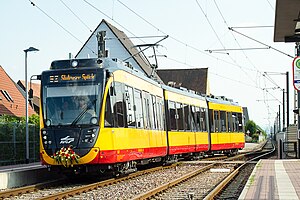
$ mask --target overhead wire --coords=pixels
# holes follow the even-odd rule
[[[198,1],[199,0],[195,0],[202,13],[205,17],[208,23],[213,31],[219,42],[223,48],[224,49],[226,49],[224,45],[220,39],[217,33],[212,25],[212,24],[208,18],[207,15],[202,8]],[[246,76],[247,75],[250,80],[255,84],[257,84],[255,79],[253,79],[251,75],[247,72],[240,66],[239,67],[242,72],[243,70],[243,74],[244,72]],[[216,3],[215,1],[215,4],[224,21],[224,22],[227,26],[227,23],[219,8]],[[230,59],[235,63],[237,64],[236,60],[232,58],[233,57],[229,55]]]
[[[258,73],[264,77],[268,80],[273,84],[279,87],[279,85],[269,76],[265,73],[260,72],[260,71],[249,58],[246,54],[244,50],[242,48],[240,44],[232,32],[231,33],[235,41],[238,45],[242,51],[244,55],[249,62],[257,71],[257,73]],[[227,22],[218,5],[216,1],[217,0],[214,0],[215,6],[216,6],[218,11],[227,27],[229,28],[229,26]],[[251,26],[246,28],[255,28],[259,27],[261,28],[272,27],[274,26]],[[270,109],[269,106],[269,105],[265,100],[264,102],[267,106],[268,110]],[[270,95],[274,97],[268,90],[266,90]],[[280,102],[277,98],[275,99],[281,103],[281,100]],[[265,88],[260,88],[263,89]],[[243,28],[245,28],[244,26]],[[268,48],[270,48],[269,46]]]
[[[188,44],[185,42],[181,41],[181,40],[174,37],[172,35],[168,34],[159,28],[157,27],[146,19],[132,9],[128,6],[119,0],[117,0],[118,2],[130,11],[141,19],[149,25],[151,26],[158,31],[166,35],[169,35],[169,38],[172,39],[180,44],[193,50],[206,56],[210,57],[214,59],[219,60],[233,66],[242,67],[245,69],[246,68],[236,63],[232,63],[220,58],[216,57],[211,54],[209,54],[199,49],[198,48]],[[248,69],[246,70],[251,70],[252,72],[252,69]]]
[[[231,34],[234,39],[234,40],[237,44],[241,50],[245,57],[248,61],[256,70],[256,72],[260,74],[261,75],[263,75],[263,72],[260,71],[249,58],[246,54],[246,53],[243,48],[242,48],[240,44],[233,33],[232,32],[231,30],[230,32]],[[218,5],[216,1],[217,0],[214,0],[215,5],[224,22],[227,27],[228,29],[229,27],[229,26],[227,22]],[[265,28],[274,27],[272,26],[250,26],[246,27],[238,27],[241,28]],[[274,83],[273,79],[272,81],[270,76],[269,79],[270,79],[272,83]],[[268,46],[267,48],[269,48]]]
[[[84,42],[83,42],[77,37],[72,33],[69,31],[62,25],[48,14],[42,9],[33,2],[34,1],[28,0],[31,4],[32,6],[37,8],[39,10],[50,19],[61,28],[70,35],[76,40],[82,44],[84,44]],[[92,51],[91,52],[97,55],[93,50],[88,47],[86,48],[88,48]]]
[[[117,0],[118,2],[141,19],[158,31],[164,34],[166,34],[165,32],[154,25],[146,19],[132,9],[128,6],[119,0]],[[197,51],[203,54],[203,52],[197,48],[194,47],[185,43],[180,40],[169,35],[170,38],[185,46]],[[172,59],[169,57],[166,58],[169,59],[179,63],[184,64],[188,66],[192,66],[185,62],[181,62],[177,60]],[[222,60],[221,61],[232,65],[231,63],[225,60],[217,58],[213,56],[210,56],[218,60]],[[230,80],[233,81],[233,79],[224,77],[219,75],[219,76]],[[256,72],[258,72],[261,74],[262,74],[257,68],[257,67],[253,66],[256,68]],[[238,65],[236,62],[233,65],[241,67],[242,66]],[[263,90],[263,88],[256,86],[254,87]],[[205,16],[207,16],[206,15],[202,8],[201,9],[202,11]],[[225,22],[227,23],[223,15],[221,14],[222,15]],[[239,44],[236,39],[235,37],[234,37],[237,43]],[[239,81],[234,81],[237,82],[242,83]],[[248,85],[249,87],[249,83],[244,85]],[[220,40],[221,44],[223,43]],[[217,35],[216,31],[215,34]],[[201,7],[200,4],[199,6]],[[227,26],[228,28],[228,23]],[[232,33],[231,34],[234,36]],[[220,41],[219,37],[218,38]],[[246,54],[245,56],[247,57]],[[252,64],[254,65],[253,62]],[[219,74],[214,74],[217,75]],[[206,53],[205,55],[207,55]],[[251,62],[250,60],[249,62]],[[243,82],[242,84],[244,84]],[[267,92],[269,92],[268,90]],[[224,48],[224,45],[223,46]],[[254,82],[255,84],[255,81]]]
[[[65,3],[63,2],[65,1],[61,0],[59,1],[75,16],[90,32],[93,32],[88,25],[84,22],[83,21],[69,6]]]
[[[79,39],[53,18],[49,15],[43,10],[34,3],[33,1],[29,0],[30,3],[37,8],[44,14],[59,26],[74,38],[81,43],[84,43]],[[104,15],[109,18],[116,22],[116,23],[122,27],[127,31],[133,35],[135,35],[130,31],[117,22],[100,10],[88,2],[89,1],[84,0],[84,2],[85,2]],[[72,14],[84,24],[87,29],[91,32],[90,28],[69,8],[62,0],[61,1],[70,12],[72,12]],[[174,39],[178,42],[182,44],[184,44],[188,47],[190,48],[193,46],[188,45],[185,43],[172,37]],[[218,58],[216,58],[213,56],[211,56],[218,60],[220,60],[229,64],[233,64],[231,63],[226,61]],[[193,49],[203,53],[202,51],[198,49],[193,47]],[[165,34],[164,32],[159,29],[156,29],[163,33]],[[233,79],[227,78],[227,79],[234,81]],[[151,23],[146,20],[147,22],[147,23],[151,24]],[[238,82],[244,84],[243,82],[237,81]],[[139,17],[140,17],[142,18],[143,17],[139,15]],[[226,78],[227,77],[221,76],[224,78]],[[92,52],[96,54],[96,53],[92,51]],[[249,87],[249,84],[245,84],[248,85]],[[132,12],[134,12],[133,9]],[[119,0],[117,1],[120,2]],[[154,24],[153,26],[155,27]],[[217,73],[216,75],[218,75]]]

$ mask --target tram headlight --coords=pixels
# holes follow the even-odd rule
[[[96,117],[92,117],[90,121],[92,123],[90,124],[96,125],[98,123],[98,119]]]
[[[71,63],[72,67],[77,67],[78,65],[78,61],[77,60],[73,60]]]
[[[51,125],[51,121],[52,120],[48,119],[46,121],[46,126],[50,126]]]
[[[92,143],[96,140],[97,132],[100,129],[94,128],[90,128],[92,129],[89,129],[85,131],[84,132],[84,133],[81,138],[81,142],[84,143]]]
[[[52,135],[51,131],[47,130],[42,130],[41,133],[42,143],[45,145],[51,145],[52,143]]]

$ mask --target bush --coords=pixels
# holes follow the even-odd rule
[[[0,165],[4,165],[24,163],[26,160],[26,129],[25,118],[21,118],[5,115],[0,116]],[[28,125],[29,131],[29,154],[30,162],[35,162],[39,161],[39,118],[37,115],[29,116],[29,127]]]

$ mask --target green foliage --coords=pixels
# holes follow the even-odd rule
[[[15,164],[24,163],[25,161],[26,151],[25,153],[26,130],[25,117],[21,117],[21,118],[13,116],[6,115],[2,115],[0,118],[0,166],[3,165]],[[31,115],[28,120],[29,124],[28,129],[29,127],[29,146],[30,152],[29,159],[30,157],[30,162],[34,162],[39,161],[39,115]]]
[[[257,133],[255,133],[251,136],[254,142],[257,142],[259,138],[259,134]]]
[[[10,122],[20,122],[21,120],[21,118],[15,116],[5,115],[6,114],[0,116],[0,121],[1,123]]]
[[[0,122],[3,123],[13,122],[14,123],[25,123],[26,120],[25,117],[19,117],[7,115],[3,114],[5,115],[0,116]],[[39,115],[35,114],[34,114],[28,117],[28,123],[31,124],[39,125]]]
[[[246,123],[245,128],[247,134],[248,130],[249,130],[250,133],[249,136],[252,137],[252,135],[256,133],[257,129],[257,127],[258,127],[254,121],[250,120]]]
[[[34,125],[39,126],[39,119],[40,121],[39,115],[34,114],[30,116],[28,120],[29,123],[32,124],[36,124]]]

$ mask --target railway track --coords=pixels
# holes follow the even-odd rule
[[[188,174],[187,175],[175,180],[173,180],[166,184],[158,187],[154,189],[143,194],[137,196],[132,199],[149,199],[147,198],[156,199],[203,199],[206,193],[212,189],[215,185],[227,176],[234,168],[238,164],[222,164],[212,163],[212,164]]]
[[[58,184],[50,187],[50,184],[40,184],[17,189],[4,191],[0,192],[0,199],[111,199],[117,197],[120,199],[145,199],[149,198],[154,199],[208,199],[219,198],[221,199],[230,198],[230,196],[237,196],[232,189],[228,189],[231,193],[226,193],[221,194],[221,191],[225,191],[225,188],[230,188],[227,183],[233,183],[232,178],[245,173],[239,173],[242,169],[241,167],[245,161],[239,161],[250,155],[250,153],[234,156],[229,158],[222,156],[217,160],[209,158],[197,161],[182,163],[166,167],[159,167],[137,172],[124,177],[116,178],[112,178],[102,181],[89,184],[83,183],[71,184],[65,187]],[[240,181],[239,187],[243,187],[245,183]],[[249,177],[239,178],[236,180],[246,180]],[[251,174],[252,169],[251,167],[247,169]],[[212,188],[219,188],[216,193]],[[237,183],[231,187],[237,187]],[[254,166],[252,161],[252,168]],[[250,166],[250,164],[244,166]]]
[[[195,170],[195,169],[208,164],[188,165],[183,165],[178,163],[170,166],[158,167],[137,172],[124,177],[112,178],[102,181],[89,184],[84,183],[70,184],[62,186],[56,183],[55,187],[46,184],[39,184],[43,186],[34,185],[0,192],[0,199],[61,199],[72,198],[77,195],[81,194],[80,199],[90,199],[93,197],[106,197],[102,199],[108,199],[112,198],[116,196],[121,197],[121,196],[125,199],[130,199],[140,192],[143,192],[143,190],[149,190],[158,185],[156,184],[163,184],[168,182],[169,178],[173,179]],[[153,180],[152,182],[148,180]],[[128,187],[131,185],[133,187]]]
[[[220,183],[206,196],[205,200],[212,199],[224,199],[228,200],[233,199],[238,199],[247,181],[253,170],[256,165],[253,161],[256,161],[262,158],[269,157],[273,156],[272,155],[275,151],[276,150],[274,145],[271,141],[267,141],[261,149],[260,152],[258,151],[253,152],[254,156],[250,153],[249,152],[246,156],[250,157],[252,159],[250,159],[235,170],[225,179]]]

